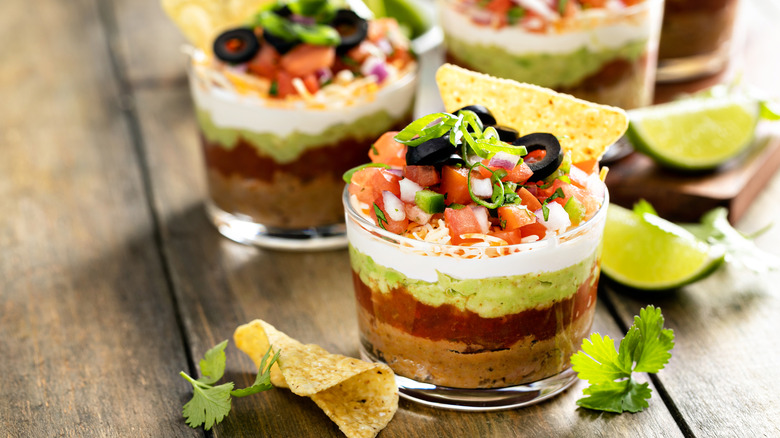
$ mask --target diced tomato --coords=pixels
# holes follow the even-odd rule
[[[278,62],[279,64],[280,55],[271,44],[263,44],[257,55],[248,63],[248,70],[253,73],[271,80],[275,79],[279,67]]]
[[[395,131],[390,131],[383,134],[372,146],[369,151],[368,155],[372,162],[377,162],[400,167],[405,165],[406,161],[405,157],[407,148],[404,144],[397,142],[393,137],[399,132]]]
[[[293,95],[297,94],[292,82],[293,77],[287,72],[283,70],[279,70],[276,77],[277,79],[277,97],[282,98]]]
[[[335,48],[331,46],[324,46],[308,44],[303,43],[297,46],[289,52],[282,56],[280,61],[281,67],[294,77],[303,77],[309,74],[315,73],[318,69],[323,68],[330,67],[333,63],[335,59]]]
[[[486,5],[486,9],[487,9],[499,15],[506,15],[511,7],[515,4],[510,0],[492,0]]]
[[[375,46],[371,42],[367,40],[363,40],[359,45],[349,50],[346,55],[349,59],[354,60],[355,63],[361,64],[371,55],[371,51]]]
[[[560,206],[565,206],[566,202],[574,195],[574,187],[570,184],[566,183],[559,179],[555,179],[551,188],[554,193],[559,188],[561,189],[564,195],[564,198],[557,198],[553,201],[562,205]]]
[[[394,174],[382,168],[370,167],[359,170],[352,177],[349,192],[357,197],[360,202],[371,204],[377,200],[382,198],[382,191],[390,191],[400,198],[400,186],[399,182],[401,177]]]
[[[546,235],[547,229],[544,225],[537,221],[531,224],[524,226],[519,229],[523,236],[524,237],[531,236],[529,235],[534,235],[538,236],[539,240],[543,239]]]
[[[464,234],[476,233],[480,233],[482,229],[474,212],[471,208],[466,207],[460,209],[446,208],[444,213],[446,222],[450,232],[451,239],[451,243],[456,244],[463,242],[463,240],[460,236]]]
[[[528,163],[535,163],[540,161],[545,157],[546,153],[546,151],[542,149],[538,149],[530,152],[524,157],[524,161]]]
[[[504,240],[509,244],[512,245],[521,243],[522,233],[520,229],[510,230],[511,231],[503,230],[491,231],[490,235],[497,237]]]
[[[434,166],[412,165],[414,166],[405,166],[404,171],[404,176],[423,187],[430,187],[439,183],[441,180],[439,173]]]
[[[533,212],[538,210],[542,207],[541,203],[529,190],[524,187],[522,187],[516,192],[521,199],[521,204],[526,206],[529,210]]]
[[[502,226],[504,230],[514,230],[530,224],[536,222],[536,216],[526,208],[516,205],[501,206],[497,210],[499,218],[502,222]]]
[[[387,214],[384,203],[384,199],[380,191],[379,196],[370,204],[370,215],[378,225],[390,232],[397,234],[403,234],[410,221],[405,216],[403,220],[397,221],[394,220]],[[378,218],[375,210],[374,205],[378,207],[384,215],[384,219]]]
[[[319,81],[315,74],[309,74],[302,78],[304,84],[309,93],[314,94],[320,89]]]
[[[412,60],[412,56],[409,50],[402,48],[395,48],[392,53],[387,56],[387,63],[395,65],[398,68],[402,67],[407,64]]]
[[[505,182],[514,182],[520,184],[524,184],[533,173],[529,167],[525,162],[522,162],[517,165],[511,170],[507,172],[509,173],[501,180]],[[500,168],[493,166],[488,166],[490,159],[485,159],[481,163],[489,168],[487,169],[481,166],[477,166],[477,169],[481,177],[488,178],[492,176],[492,172],[497,170]]]
[[[590,192],[585,189],[576,187],[577,186],[571,186],[571,190],[574,197],[584,206],[585,210],[585,218],[590,217],[599,207],[599,202]]]
[[[583,6],[587,7],[591,7],[600,8],[605,6],[606,0],[580,0],[580,2]]]
[[[580,188],[587,188],[588,174],[582,170],[578,167],[572,165],[570,172],[569,177],[573,185],[574,185]]]
[[[468,168],[458,168],[451,166],[443,166],[442,170],[440,192],[446,194],[446,204],[456,203],[461,204],[467,204],[471,202],[471,199],[468,188]]]
[[[583,161],[577,163],[573,163],[573,165],[582,170],[586,173],[589,174],[597,173],[599,169],[598,168],[598,160],[594,159],[591,159]]]

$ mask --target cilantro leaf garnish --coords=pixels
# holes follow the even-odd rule
[[[556,199],[564,199],[565,195],[562,189],[560,187],[555,190],[553,194],[546,199],[542,204],[542,209],[544,221],[549,221],[549,207],[547,207],[548,203]]]
[[[234,390],[234,382],[229,382],[216,386],[212,385],[223,377],[226,360],[224,351],[229,341],[225,340],[208,350],[199,364],[203,376],[195,380],[183,371],[179,374],[193,386],[193,398],[185,404],[182,412],[187,424],[193,428],[203,425],[205,430],[209,430],[216,424],[222,421],[229,413],[231,409],[231,397],[243,397],[274,388],[270,381],[270,368],[278,360],[279,350],[273,357],[269,363],[267,363],[271,348],[264,355],[254,384],[247,388]]]
[[[383,211],[379,208],[378,204],[374,203],[373,206],[374,212],[376,215],[378,224],[381,228],[386,230],[387,219]]]
[[[621,342],[616,352],[612,338],[595,333],[583,341],[582,350],[571,357],[572,366],[580,378],[589,382],[590,386],[583,390],[584,397],[576,401],[579,406],[590,409],[619,413],[626,412],[638,412],[649,406],[647,401],[651,396],[652,391],[647,383],[639,383],[633,379],[633,372],[658,373],[672,357],[670,352],[674,345],[674,330],[663,328],[664,319],[660,309],[651,305],[640,310],[639,315],[634,317],[634,322]]]

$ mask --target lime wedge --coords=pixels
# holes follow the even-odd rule
[[[744,97],[734,95],[715,97],[696,97],[629,111],[630,121],[627,135],[636,148],[666,167],[687,170],[703,170],[715,168],[737,155],[750,145],[759,114],[759,106],[757,102]]]
[[[651,290],[673,289],[692,283],[709,275],[722,263],[724,255],[722,250],[712,247],[681,227],[650,213],[639,214],[627,209],[611,204],[608,208],[602,255],[602,271],[613,280],[636,289]]]

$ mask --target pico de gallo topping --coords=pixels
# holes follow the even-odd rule
[[[645,0],[454,0],[457,6],[464,8],[474,8],[474,13],[470,14],[472,23],[497,28],[508,26],[520,26],[530,32],[545,32],[554,23],[560,23],[581,16],[585,11],[602,9],[611,10],[620,10],[642,2]]]
[[[453,113],[434,113],[416,120],[399,132],[387,132],[376,141],[369,152],[370,162],[344,173],[353,206],[385,230],[410,238],[454,245],[502,245],[532,242],[567,231],[588,220],[598,211],[604,200],[605,191],[596,159],[573,163],[569,152],[563,152],[557,138],[549,133],[533,133],[519,137],[514,129],[498,125],[490,110],[480,105],[469,105]]]
[[[315,100],[321,90],[349,86],[352,94],[370,91],[401,76],[414,66],[414,58],[408,42],[395,19],[387,18],[368,20],[349,9],[339,9],[327,0],[293,0],[273,2],[263,6],[245,26],[225,31],[216,38],[213,45],[213,57],[200,57],[195,63],[206,64],[219,72],[236,92],[274,99],[302,98],[309,101]]]

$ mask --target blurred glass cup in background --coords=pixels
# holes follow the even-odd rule
[[[629,109],[649,105],[653,97],[658,42],[663,8],[663,0],[572,0],[564,2],[521,0],[438,0],[440,23],[444,33],[448,61],[466,68],[497,76],[547,87],[587,100]]]
[[[683,81],[716,74],[724,70],[728,64],[731,44],[733,38],[735,18],[738,8],[738,0],[666,0],[664,11],[659,51],[657,82],[672,82]]]

